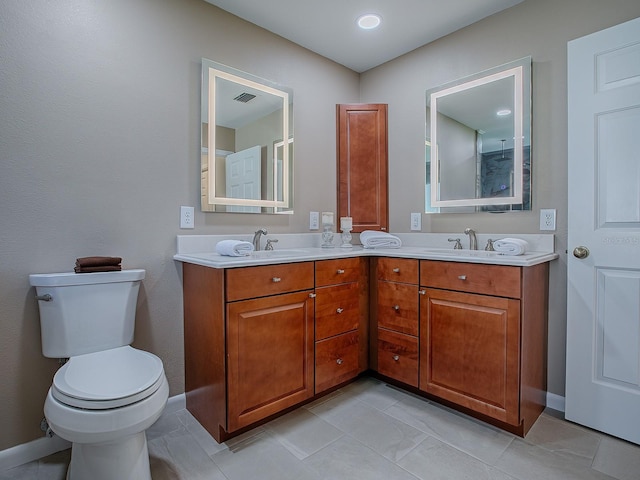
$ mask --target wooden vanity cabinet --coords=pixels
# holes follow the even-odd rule
[[[418,345],[419,317],[418,260],[382,257],[375,260],[376,291],[373,296],[375,300],[375,310],[374,317],[376,338],[372,342],[372,346],[375,350],[375,359],[373,367],[380,374],[414,387],[418,387],[419,349]]]
[[[367,278],[368,262],[366,258],[347,258],[318,261],[315,263],[316,285],[315,322],[315,390],[316,394],[354,378],[368,368],[368,282]]]
[[[525,267],[432,261],[420,261],[420,282],[425,291],[420,303],[420,371],[419,388],[429,394],[488,418],[497,420],[503,428],[524,436],[544,408],[546,401],[546,322],[548,280],[548,263]]]
[[[185,387],[187,408],[218,442],[224,441],[232,433],[314,396],[314,262],[238,268],[222,270],[183,263],[185,318]]]

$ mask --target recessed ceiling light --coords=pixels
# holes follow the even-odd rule
[[[357,23],[360,28],[365,29],[373,29],[379,26],[381,22],[381,17],[376,14],[366,14],[361,16],[357,19]]]
[[[499,116],[506,116],[511,114],[513,112],[509,109],[503,109],[498,111],[495,113]]]

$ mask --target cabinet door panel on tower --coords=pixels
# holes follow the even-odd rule
[[[342,104],[337,106],[337,134],[338,212],[340,217],[352,216],[353,232],[361,232],[367,229],[388,231],[388,187],[387,104]]]

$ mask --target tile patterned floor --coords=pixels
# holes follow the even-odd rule
[[[640,480],[640,447],[561,420],[554,412],[543,413],[524,440],[515,436],[370,378],[365,378],[295,411],[223,444],[217,444],[186,410],[164,416],[147,431],[153,480],[320,480],[433,480],[437,479],[464,480],[522,480],[557,479],[585,480],[595,479]],[[69,458],[69,450],[0,473],[0,479],[63,480]]]

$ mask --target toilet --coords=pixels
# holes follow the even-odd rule
[[[44,413],[50,428],[62,438],[72,442],[71,460],[67,474],[67,480],[112,480],[116,479],[151,480],[146,435],[145,431],[160,417],[167,403],[169,389],[162,362],[156,355],[129,346],[133,339],[137,296],[145,271],[140,268],[113,272],[33,274],[29,276],[30,284],[35,287],[40,311],[42,350],[45,357],[70,359],[56,372],[44,404]]]

